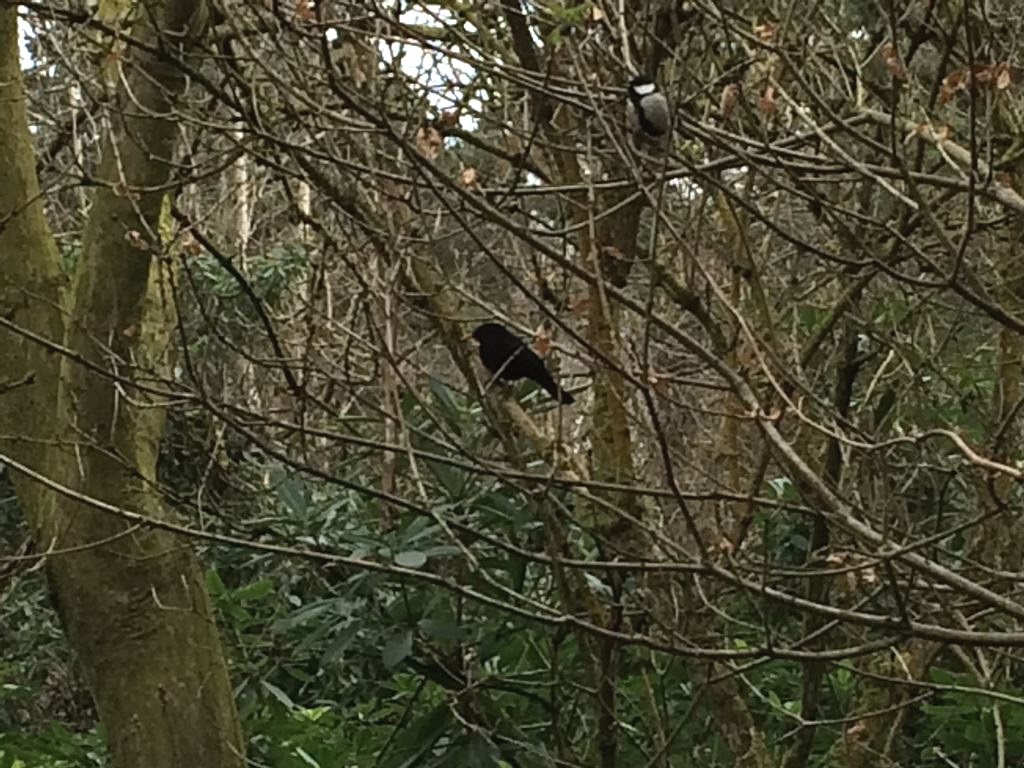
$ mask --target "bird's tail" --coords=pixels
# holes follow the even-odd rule
[[[576,401],[571,394],[562,389],[545,370],[545,376],[538,382],[542,388],[546,391],[556,400],[565,405],[570,405]]]

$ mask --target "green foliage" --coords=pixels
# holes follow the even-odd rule
[[[305,246],[297,243],[289,243],[272,247],[265,252],[246,255],[245,281],[257,297],[271,307],[277,306],[288,292],[294,290],[299,278],[305,273],[308,257]],[[227,270],[213,256],[201,255],[195,261],[195,270],[203,278],[206,290],[223,300],[238,301],[237,308],[248,317],[252,318],[247,307],[250,301],[240,285],[238,279]]]
[[[51,721],[44,726],[30,731],[0,733],[0,768],[82,768],[107,766],[109,757],[103,738],[98,731],[93,730],[82,733],[75,733],[56,721]],[[9,702],[6,696],[0,691],[0,705],[6,706]]]
[[[997,764],[997,745],[1001,740],[1004,747],[1006,765],[1019,765],[1024,759],[1024,704],[1001,701],[966,691],[951,690],[939,693],[922,706],[924,723],[944,752],[959,763],[988,766]],[[977,681],[965,675],[954,673],[942,668],[934,668],[931,674],[932,681],[945,686],[969,688],[977,688]],[[920,764],[929,766],[945,764],[933,748],[925,747],[920,752]],[[1002,726],[1002,733],[997,733],[997,716]],[[1012,695],[1019,695],[1016,691],[1003,690]]]
[[[0,766],[28,768],[81,768],[106,765],[107,754],[103,739],[94,726],[95,715],[89,695],[73,669],[64,638],[48,603],[45,584],[39,571],[32,574],[18,577],[8,583],[0,604],[0,643],[4,649],[0,662]]]
[[[231,649],[231,667],[253,760],[282,768],[345,765],[362,767],[553,766],[567,755],[583,760],[595,739],[593,712],[585,696],[589,651],[582,637],[480,604],[416,579],[237,549],[208,550],[206,582]],[[429,511],[400,511],[391,530],[380,529],[380,506],[357,493],[304,475],[273,459],[250,456],[252,475],[267,479],[265,488],[254,500],[275,540],[451,578],[498,600],[543,595],[550,587],[548,569],[520,554],[486,546],[468,531],[486,531],[534,551],[543,551],[538,504],[553,503],[524,494],[515,484],[462,467],[463,455],[443,449],[450,433],[485,454],[489,445],[475,404],[433,379],[426,402],[408,398],[402,406],[418,448],[435,456],[418,460],[433,503]],[[729,766],[736,758],[707,720],[714,715],[693,687],[689,662],[632,648],[621,655],[618,691],[623,764],[639,764],[645,753],[636,746],[655,742],[651,706],[663,713],[687,713],[664,750],[671,763]],[[993,765],[993,701],[973,694],[950,691],[935,696],[917,710],[905,738],[924,766],[940,764],[928,745],[936,743],[963,764]],[[99,733],[92,727],[74,731],[50,719],[0,738],[0,765],[51,766],[105,765]],[[775,660],[753,667],[744,677],[756,694],[760,726],[768,737],[781,739],[793,730],[800,714],[803,678],[800,665]],[[806,557],[811,520],[771,507],[758,512],[759,537],[776,566],[797,567]],[[826,675],[820,717],[842,719],[856,700],[856,676],[840,665]],[[767,618],[779,633],[802,631],[792,615],[774,605],[765,615],[740,594],[722,596],[720,607],[735,619],[756,626]],[[1002,704],[1008,759],[1024,760],[1024,709]],[[0,712],[10,712],[39,693],[31,683],[0,687]],[[838,731],[821,727],[815,736],[812,765],[828,766]],[[801,501],[791,481],[780,475],[765,481],[765,494],[787,504]],[[36,591],[24,630],[25,644],[39,642],[42,589],[33,579]],[[31,657],[24,654],[4,668],[5,679],[26,679]],[[730,644],[740,650],[756,646],[758,637],[736,634]],[[971,681],[935,670],[935,682],[969,685]],[[472,548],[480,570],[472,569],[462,553]],[[566,493],[551,491],[560,502],[572,500]],[[610,596],[607,583],[594,584]],[[585,543],[579,530],[568,533]],[[8,615],[3,626],[18,624]],[[27,605],[28,593],[15,601]]]

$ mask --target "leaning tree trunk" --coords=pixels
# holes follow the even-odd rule
[[[160,236],[176,134],[173,102],[184,90],[185,78],[173,63],[137,50],[120,99],[124,114],[112,110],[99,177],[105,184],[94,197],[77,273],[67,296],[62,295],[59,255],[42,211],[20,75],[16,5],[0,8],[0,402],[0,454],[54,483],[49,487],[25,473],[15,475],[16,488],[40,551],[48,551],[48,575],[61,618],[92,690],[116,766],[243,766],[243,743],[226,665],[198,562],[186,543],[164,532],[139,527],[83,501],[84,496],[159,519],[166,515],[155,485],[155,469],[164,416],[161,397],[135,383],[162,370],[174,313],[164,279]],[[133,33],[146,46],[183,55],[203,24],[205,4],[193,2],[148,2]],[[40,339],[65,345],[67,354],[41,344]]]

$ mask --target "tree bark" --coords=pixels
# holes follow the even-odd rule
[[[162,264],[161,229],[166,219],[176,135],[174,101],[184,90],[185,78],[168,58],[137,50],[120,96],[123,110],[113,109],[98,176],[105,184],[95,196],[73,285],[63,302],[59,255],[42,210],[20,74],[16,6],[0,8],[0,222],[0,370],[21,384],[0,395],[0,452],[80,494],[156,518],[168,516],[154,483],[165,410],[159,398],[134,386],[142,378],[153,381],[164,370],[174,314]],[[60,552],[47,557],[47,572],[61,618],[96,701],[115,766],[243,766],[245,750],[226,665],[198,561],[186,543],[164,532],[133,527],[122,519],[54,492],[22,474],[14,480],[39,550]],[[134,36],[175,56],[184,55],[207,15],[202,1],[176,3],[150,2],[139,11]],[[66,346],[71,354],[59,356],[24,333]]]

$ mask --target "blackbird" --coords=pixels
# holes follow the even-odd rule
[[[513,381],[525,378],[535,382],[557,400],[566,405],[574,403],[574,398],[554,381],[543,360],[524,342],[517,337],[501,324],[491,322],[480,325],[473,331],[472,336],[479,344],[479,352],[482,363],[498,380]]]

